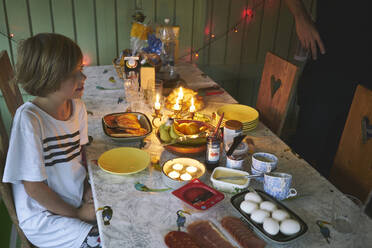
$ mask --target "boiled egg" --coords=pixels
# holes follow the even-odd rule
[[[258,204],[254,202],[246,200],[244,201],[242,201],[240,205],[240,209],[244,212],[248,214],[251,214],[254,210],[258,209]]]
[[[289,214],[286,211],[279,209],[272,212],[272,218],[280,222],[284,220],[285,219],[289,218]]]
[[[265,218],[270,216],[270,213],[267,211],[260,209],[256,209],[258,210],[254,210],[251,214],[251,219],[257,223],[261,224]]]
[[[192,179],[192,176],[190,174],[186,173],[182,174],[180,177],[183,181],[187,181]]]
[[[194,166],[188,166],[186,169],[187,172],[191,173],[195,173],[197,170],[198,169]]]
[[[244,200],[247,200],[258,203],[262,202],[262,198],[256,193],[252,192],[250,192],[246,194],[245,193]]]
[[[268,217],[264,219],[263,223],[263,227],[264,231],[271,235],[275,235],[278,234],[280,228],[279,223],[275,220],[271,218]]]
[[[172,171],[167,175],[173,179],[175,179],[179,177],[180,175],[180,173],[176,171]]]
[[[298,233],[300,230],[300,225],[298,221],[291,219],[286,219],[282,221],[280,225],[280,232],[284,234],[285,235],[292,235]]]
[[[272,212],[277,209],[277,206],[273,203],[269,201],[264,201],[260,203],[260,209],[262,209],[267,211]]]
[[[179,163],[174,164],[172,167],[174,170],[182,170],[183,169],[183,165]]]

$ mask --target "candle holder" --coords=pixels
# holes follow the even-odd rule
[[[195,115],[195,111],[191,112],[189,112],[189,117],[192,121],[193,120]]]
[[[182,108],[178,109],[180,110],[173,110],[173,113],[172,118],[177,119],[181,119],[182,115],[181,112],[182,114]]]
[[[158,109],[154,108],[154,112],[155,111],[152,115],[153,119],[152,120],[152,125],[157,128],[161,125],[157,125],[156,123],[156,119],[157,121],[158,119],[160,124],[162,119],[163,114],[161,113],[160,109]]]

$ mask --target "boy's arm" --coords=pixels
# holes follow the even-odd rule
[[[317,58],[317,47],[323,55],[325,51],[324,45],[318,32],[311,18],[301,0],[285,0],[285,2],[295,19],[296,27],[296,32],[301,43],[304,47],[311,50],[313,60]]]
[[[95,221],[95,216],[94,205],[90,203],[83,203],[82,207],[76,208],[74,207],[64,201],[51,189],[45,183],[41,182],[35,182],[23,181],[24,186],[26,191],[28,195],[51,212],[55,214],[74,218],[78,218],[84,221]]]

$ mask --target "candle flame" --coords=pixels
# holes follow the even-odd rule
[[[178,94],[178,99],[183,99],[183,95],[184,96],[182,87],[181,86]]]
[[[191,105],[189,109],[189,110],[191,113],[195,112],[196,109],[194,103],[194,99],[192,96],[191,101]]]
[[[160,99],[159,94],[156,94],[156,101],[158,104]]]

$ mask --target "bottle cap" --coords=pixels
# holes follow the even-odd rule
[[[232,130],[237,130],[242,129],[243,126],[241,122],[236,120],[229,120],[225,122],[225,127]]]

